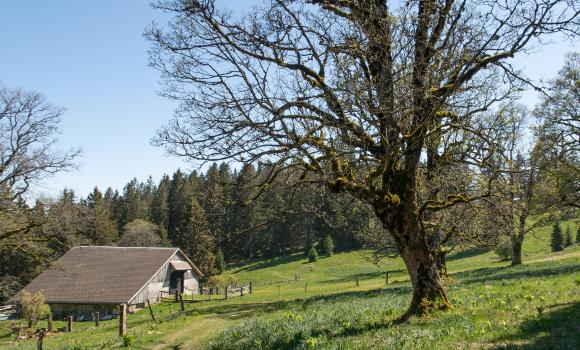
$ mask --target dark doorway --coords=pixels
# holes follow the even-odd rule
[[[170,275],[170,292],[173,293],[177,290],[180,294],[184,292],[184,271],[172,271]]]

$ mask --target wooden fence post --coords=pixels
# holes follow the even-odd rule
[[[385,283],[388,284],[389,284],[389,273],[387,270],[386,275]]]
[[[359,286],[359,276],[357,273],[356,278],[356,286]]]
[[[119,304],[119,335],[122,336],[126,335],[127,327],[126,320],[127,322],[126,308],[126,304]]]
[[[278,284],[278,297],[280,294],[280,284]]]
[[[305,282],[304,291],[307,292],[307,282]]]
[[[67,316],[67,332],[72,332],[72,326],[73,320],[73,316]]]
[[[41,328],[38,334],[38,338],[37,349],[39,350],[43,350],[43,339],[45,335],[45,331],[42,329]]]
[[[252,294],[253,291],[252,282],[251,280],[249,283],[249,294]]]
[[[149,309],[150,315],[153,321],[156,321],[152,308],[148,297],[147,300],[147,304]]]
[[[244,288],[243,284],[240,288],[240,296],[243,297],[244,293],[243,295]]]
[[[225,300],[229,299],[228,298],[228,286],[225,286],[224,290]]]
[[[184,303],[182,294],[180,293],[179,293],[180,309],[181,311],[185,311]]]
[[[100,312],[94,312],[93,315],[93,319],[95,323],[95,327],[99,327],[100,321]]]
[[[52,312],[50,312],[48,313],[47,330],[48,332],[52,332],[53,326]]]
[[[175,292],[175,303],[179,302],[178,301],[178,294],[179,294],[177,290]]]

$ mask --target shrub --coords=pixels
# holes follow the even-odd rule
[[[308,261],[311,262],[316,262],[318,258],[318,253],[315,247],[312,247],[309,252],[308,255]]]
[[[122,336],[122,343],[123,347],[131,347],[131,346],[133,343],[134,338],[131,336],[126,334]]]
[[[332,256],[334,252],[335,246],[333,241],[330,235],[327,235],[324,241],[323,246],[324,252],[326,256]]]
[[[503,238],[494,249],[494,252],[503,260],[507,260],[511,259],[512,255],[512,249],[511,240],[507,238]]]
[[[23,290],[19,300],[22,308],[22,312],[24,317],[28,323],[28,328],[30,328],[37,323],[40,318],[47,315],[50,311],[50,307],[45,303],[45,298],[41,290],[33,294],[25,290]]]

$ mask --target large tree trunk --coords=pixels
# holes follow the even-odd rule
[[[523,237],[521,238],[514,235],[511,238],[512,255],[512,259],[511,264],[513,266],[518,265],[522,263],[522,249]]]
[[[439,274],[441,278],[444,282],[447,280],[448,276],[446,264],[446,256],[447,252],[444,248],[439,248],[435,253],[437,267]]]
[[[401,253],[411,279],[413,290],[413,296],[410,307],[404,317],[405,318],[412,315],[422,315],[436,309],[446,309],[451,307],[446,294],[444,282],[440,275],[435,254],[429,251],[426,246],[422,247],[418,246],[407,246]]]
[[[511,265],[514,266],[522,264],[522,247],[525,236],[526,231],[525,230],[525,226],[527,218],[527,210],[523,210],[519,217],[519,223],[518,230],[517,234],[512,234],[510,238],[511,238],[512,253],[512,260]]]

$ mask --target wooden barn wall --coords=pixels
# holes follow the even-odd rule
[[[169,292],[170,276],[172,269],[168,261],[151,280],[147,286],[141,289],[134,298],[130,301],[129,305],[135,305],[138,307],[142,307],[146,305],[146,301],[148,297],[151,303],[155,303],[159,301],[162,296],[166,296]],[[189,271],[187,271],[184,276],[184,286],[186,294],[198,294],[198,286],[199,286],[197,278]],[[171,261],[186,261],[179,252],[172,257]]]

